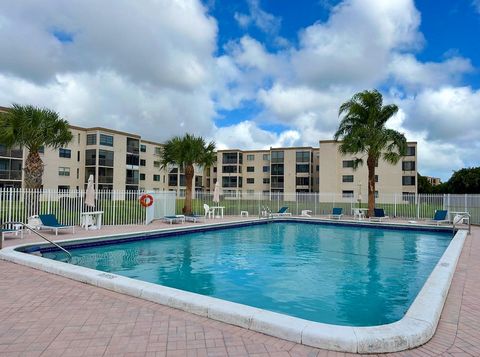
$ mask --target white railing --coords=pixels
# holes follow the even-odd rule
[[[103,211],[102,223],[106,225],[120,225],[145,224],[146,218],[146,209],[139,204],[139,198],[142,192],[138,191],[114,190],[116,191],[96,191],[95,207],[89,207],[84,204],[85,194],[85,190],[57,190],[43,189],[39,190],[19,189],[0,189],[0,222],[6,222],[17,221],[27,223],[30,216],[41,214],[55,214],[60,223],[70,225],[80,225],[80,213],[88,211]]]
[[[341,194],[329,193],[285,193],[281,194],[269,193],[248,193],[244,192],[235,194],[221,195],[219,203],[213,202],[213,193],[196,191],[192,203],[193,211],[198,214],[204,214],[203,204],[205,203],[211,206],[223,206],[225,215],[239,215],[241,211],[248,211],[249,215],[258,216],[264,207],[269,207],[274,213],[284,206],[288,206],[288,211],[295,215],[300,215],[303,210],[309,210],[313,216],[329,215],[334,207],[342,207],[345,215],[351,215],[354,207],[367,207],[367,197],[363,197],[362,201],[358,202],[357,197],[345,197]],[[447,209],[449,213],[458,211],[469,212],[472,224],[480,224],[480,194],[459,195],[449,194],[411,194],[394,193],[390,194],[380,194],[376,199],[376,207],[383,208],[388,216],[415,220],[432,219],[436,209]],[[180,214],[184,203],[184,197],[178,197],[176,212]]]
[[[80,224],[80,213],[87,211],[103,211],[103,225],[126,225],[147,223],[146,209],[139,204],[139,198],[143,192],[119,190],[111,191],[97,191],[96,196],[96,205],[93,209],[84,204],[85,192],[81,190],[60,191],[52,190],[0,189],[0,223],[13,221],[28,222],[28,217],[34,214],[54,213],[61,224]],[[264,207],[268,207],[272,212],[276,212],[283,206],[288,206],[288,211],[295,215],[300,215],[303,210],[309,210],[313,216],[329,215],[334,207],[342,207],[344,215],[351,215],[354,207],[367,207],[366,197],[359,203],[356,197],[344,197],[340,194],[324,193],[286,193],[282,194],[266,193],[244,193],[233,195],[221,195],[219,203],[213,203],[213,192],[196,192],[192,204],[194,213],[204,214],[203,203],[213,206],[223,206],[225,215],[240,215],[240,211],[248,211],[250,216],[259,216]],[[469,212],[472,224],[480,224],[480,194],[459,195],[449,194],[403,194],[381,194],[376,199],[376,207],[383,208],[388,216],[416,220],[433,218],[436,209],[445,209],[450,212]],[[174,209],[178,215],[182,212],[184,198],[176,196],[174,192],[166,192],[160,197],[154,196],[162,204],[163,210],[155,211],[154,218],[159,218],[158,215],[169,213]],[[165,200],[169,201],[167,206]]]

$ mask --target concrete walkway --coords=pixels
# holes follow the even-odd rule
[[[0,356],[259,356],[345,356],[349,354],[320,350],[286,341],[156,304],[88,285],[5,261],[0,261]],[[467,239],[455,273],[438,329],[432,340],[420,348],[390,355],[407,356],[480,356],[480,227],[475,227]],[[100,232],[104,234],[144,230],[145,226],[106,227]],[[27,234],[25,239],[6,239],[6,245],[14,245],[38,240],[32,235]],[[98,231],[79,231],[74,237],[98,235]],[[49,234],[49,238],[61,239],[72,238],[71,233],[57,236]],[[162,223],[156,223],[147,227],[154,229],[169,227]]]

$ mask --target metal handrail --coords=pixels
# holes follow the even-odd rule
[[[3,227],[7,225],[20,225],[24,228],[26,228],[48,242],[55,246],[64,252],[69,256],[69,260],[72,259],[72,254],[64,248],[63,247],[47,238],[43,235],[38,232],[37,231],[26,224],[22,222],[6,222],[0,225],[0,227]],[[3,248],[3,240],[1,240],[0,245],[0,249]]]
[[[468,220],[468,235],[472,234],[471,233],[471,215],[467,212],[464,212],[460,213],[456,213],[462,218],[456,223],[462,222],[466,217]],[[455,216],[452,221],[452,227],[453,235],[455,235],[455,225],[456,227]]]

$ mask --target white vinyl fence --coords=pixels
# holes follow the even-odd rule
[[[103,211],[102,223],[105,225],[120,225],[145,224],[146,220],[146,209],[140,205],[139,200],[142,192],[138,191],[127,191],[123,190],[109,191],[100,191],[96,192],[95,207],[89,207],[84,204],[85,195],[85,191],[81,190],[56,190],[0,189],[0,223],[15,221],[27,223],[29,216],[41,214],[55,214],[59,222],[63,224],[74,225],[80,225],[80,213],[88,211]]]
[[[293,215],[300,215],[303,210],[309,210],[313,216],[329,215],[334,207],[342,207],[344,215],[352,215],[352,208],[357,207],[367,208],[366,196],[360,203],[356,197],[345,197],[341,194],[323,193],[285,193],[281,194],[271,193],[238,193],[234,195],[221,195],[219,203],[213,202],[213,192],[195,192],[193,203],[193,211],[198,214],[204,214],[203,203],[212,206],[223,206],[225,215],[240,215],[240,211],[248,211],[250,216],[258,216],[266,208],[274,212],[278,211],[281,207],[286,206]],[[376,207],[384,209],[387,216],[409,219],[432,219],[436,209],[447,209],[450,215],[454,212],[470,212],[472,224],[480,224],[480,194],[469,195],[439,194],[380,194],[376,199]],[[181,214],[185,197],[177,198],[177,206],[176,213]]]
[[[147,218],[147,209],[138,204],[142,191],[98,191],[95,208],[87,207],[84,203],[85,194],[84,190],[57,191],[53,190],[0,189],[0,223],[12,221],[27,222],[30,215],[51,213],[55,214],[60,223],[80,225],[80,213],[87,211],[103,211],[103,225],[121,225],[144,224],[174,213],[181,214],[185,198],[176,196],[175,192],[163,192],[153,193],[154,203],[151,214]],[[196,192],[192,204],[194,213],[204,215],[204,204],[224,207],[225,215],[239,216],[241,211],[248,211],[250,216],[258,216],[265,208],[275,212],[284,206],[288,206],[288,211],[295,215],[300,215],[303,210],[309,210],[313,216],[327,215],[336,207],[342,207],[344,215],[351,215],[353,206],[367,208],[366,197],[359,203],[356,197],[344,197],[340,194],[320,193],[294,193],[290,194],[256,193],[245,193],[234,195],[221,195],[219,203],[213,203],[213,192]],[[468,195],[438,194],[381,194],[376,200],[376,207],[383,208],[388,216],[409,219],[431,219],[436,209],[445,209],[451,212],[470,212],[472,224],[480,224],[480,194]]]

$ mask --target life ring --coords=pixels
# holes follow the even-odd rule
[[[153,203],[154,200],[152,195],[148,194],[143,194],[140,198],[140,204],[144,207],[150,207]]]

